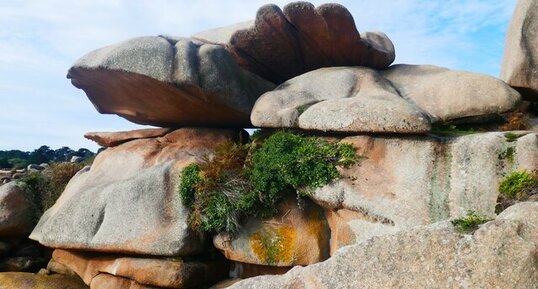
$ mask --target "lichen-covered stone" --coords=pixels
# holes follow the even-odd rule
[[[417,288],[509,288],[534,289],[538,283],[538,269],[536,261],[536,250],[538,246],[537,230],[538,214],[538,202],[517,204],[495,220],[485,224],[472,235],[464,235],[457,233],[449,222],[445,222],[413,228],[390,235],[375,237],[363,242],[343,248],[327,261],[305,267],[297,267],[282,276],[261,276],[240,281],[232,285],[229,289],[271,289],[275,288],[314,289],[337,289]]]
[[[0,273],[0,288],[5,289],[77,289],[88,289],[88,287],[78,278],[59,275],[51,275],[15,272],[7,272],[5,273]]]
[[[296,198],[286,198],[279,206],[277,216],[262,220],[249,218],[247,222],[235,236],[222,233],[214,237],[214,244],[228,259],[244,263],[263,265],[278,266],[308,265],[325,260],[329,255],[329,229],[322,210],[314,204],[308,201],[299,208]]]

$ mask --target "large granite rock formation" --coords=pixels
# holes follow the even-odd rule
[[[272,91],[265,93],[257,100],[251,115],[251,121],[256,126],[273,128],[286,127],[335,132],[354,132],[423,133],[431,131],[430,123],[467,119],[514,110],[520,101],[520,94],[501,81],[489,76],[461,71],[455,71],[433,66],[411,65],[395,65],[381,72],[366,68],[352,67],[324,68],[303,74],[287,81]]]
[[[260,276],[235,283],[230,289],[243,289],[288,288],[301,289],[386,288],[509,288],[534,289],[538,283],[538,271],[536,259],[536,250],[538,246],[538,202],[518,204],[506,210],[493,221],[485,224],[472,235],[463,235],[456,232],[450,223],[444,222],[422,227],[418,227],[390,235],[373,238],[358,244],[343,248],[327,261],[305,267],[296,267],[282,276]]]
[[[538,101],[538,0],[519,0],[507,33],[505,51],[501,71],[501,78],[519,91],[520,91],[523,97],[529,100]]]
[[[79,59],[68,72],[68,77],[76,87],[83,89],[98,111],[102,113],[116,114],[136,123],[173,127],[189,125],[226,126],[249,126],[249,116],[252,106],[259,95],[274,88],[273,84],[239,67],[229,53],[220,45],[205,44],[201,42],[185,38],[157,37],[138,37],[93,51]]]
[[[358,154],[365,157],[359,164],[347,169],[341,170],[342,178],[314,191],[312,197],[316,202],[328,210],[327,215],[331,229],[331,248],[333,252],[340,247],[365,240],[373,236],[393,233],[399,230],[432,223],[465,215],[467,210],[472,210],[482,215],[493,217],[499,193],[498,187],[503,177],[515,171],[523,171],[532,172],[538,169],[538,134],[522,134],[516,141],[499,132],[491,132],[448,138],[426,137],[382,137],[360,136],[346,137],[340,141],[356,146]]]
[[[255,21],[236,24],[232,26],[203,32],[193,35],[193,38],[210,43],[217,43],[226,46],[240,65],[250,71],[278,84],[303,73],[323,67],[338,66],[363,66],[378,69],[386,68],[393,62],[395,57],[394,46],[387,36],[380,32],[368,32],[361,35],[357,30],[353,17],[346,8],[338,4],[324,4],[318,7],[306,2],[293,2],[286,5],[282,10],[277,6],[272,4],[263,6],[258,10]]]
[[[185,166],[209,154],[220,143],[238,138],[240,132],[231,130],[186,128],[174,131],[162,137],[135,140],[107,149],[97,156],[91,168],[85,168],[74,177],[54,206],[45,213],[29,237],[49,247],[118,253],[170,256],[195,254],[201,250],[202,242],[190,229],[188,222],[188,209],[182,206],[176,187],[180,170]]]

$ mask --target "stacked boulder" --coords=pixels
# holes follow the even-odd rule
[[[484,75],[426,65],[391,65],[395,57],[394,44],[381,32],[358,33],[351,13],[341,5],[327,4],[316,7],[303,1],[286,5],[282,10],[273,4],[260,7],[255,20],[196,34],[189,38],[165,36],[135,38],[94,51],[79,59],[67,73],[73,84],[84,91],[99,112],[116,114],[136,123],[161,126],[155,129],[111,133],[93,132],[85,136],[108,148],[97,156],[92,166],[78,171],[56,203],[42,217],[29,238],[55,250],[45,272],[76,276],[92,289],[122,288],[203,288],[228,277],[245,278],[265,274],[286,274],[282,277],[260,277],[236,283],[233,288],[379,288],[416,283],[425,287],[445,282],[450,286],[487,287],[497,280],[501,285],[517,279],[521,289],[536,285],[536,229],[532,222],[521,218],[526,214],[536,220],[537,203],[526,203],[502,214],[471,236],[457,233],[447,220],[464,216],[470,209],[493,220],[502,178],[515,171],[538,171],[538,133],[530,131],[501,132],[491,131],[504,113],[524,108],[520,93],[499,79]],[[289,129],[306,132],[331,141],[351,144],[363,159],[356,165],[339,171],[343,177],[318,189],[299,205],[294,198],[282,200],[273,219],[249,218],[236,235],[216,234],[212,240],[191,230],[188,210],[177,193],[180,171],[191,163],[210,158],[220,143],[247,141],[246,127]],[[514,270],[502,271],[503,261],[514,265],[523,259]],[[458,131],[453,125],[475,126],[473,131]],[[484,256],[493,262],[478,265],[476,260]],[[0,274],[0,285],[5,279],[15,278]],[[307,266],[290,270],[294,266]]]

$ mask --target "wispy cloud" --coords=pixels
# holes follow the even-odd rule
[[[267,2],[261,1],[219,1],[215,0],[189,1],[158,0],[154,1],[112,0],[72,1],[54,0],[25,0],[19,1],[4,1],[0,10],[0,149],[33,149],[44,143],[56,147],[63,146],[97,148],[96,144],[86,141],[81,135],[88,130],[118,130],[139,127],[115,116],[104,116],[97,113],[82,91],[71,86],[65,75],[68,68],[77,58],[94,49],[135,36],[166,34],[187,36],[199,31],[253,18],[258,7]],[[398,63],[426,63],[498,75],[504,41],[504,34],[516,0],[385,0],[373,1],[365,0],[351,1],[336,1],[345,5],[355,17],[359,31],[379,30],[385,32],[395,43]],[[281,6],[288,1],[271,1]],[[317,6],[324,1],[313,1]]]

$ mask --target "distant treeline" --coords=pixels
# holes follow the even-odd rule
[[[68,147],[64,147],[54,150],[48,146],[44,145],[39,148],[31,152],[27,152],[18,150],[10,150],[4,151],[0,150],[0,168],[5,169],[17,169],[26,167],[29,164],[35,164],[70,161],[73,156],[77,156],[86,159],[95,156],[96,154],[85,148],[81,148],[76,151]]]

